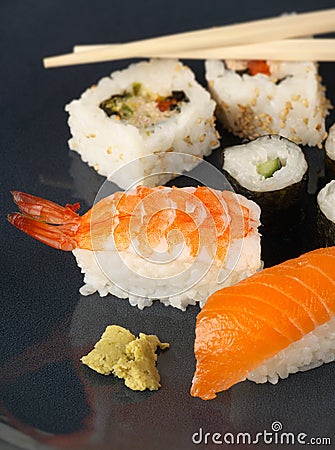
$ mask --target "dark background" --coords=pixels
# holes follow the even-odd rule
[[[104,180],[82,162],[78,155],[70,153],[67,146],[69,134],[64,106],[97,80],[113,71],[128,66],[130,60],[45,70],[41,61],[47,55],[70,52],[74,44],[121,42],[271,16],[285,12],[304,11],[334,7],[334,1],[296,1],[266,2],[261,0],[233,2],[208,0],[162,1],[65,0],[5,1],[0,2],[1,122],[0,235],[1,300],[0,359],[0,450],[61,448],[76,449],[171,449],[214,448],[219,446],[191,444],[191,436],[202,427],[204,431],[226,433],[271,431],[271,423],[276,420],[283,423],[283,431],[304,432],[310,436],[330,436],[335,444],[335,414],[334,363],[309,372],[293,375],[275,386],[241,383],[209,402],[190,397],[189,390],[195,365],[193,353],[194,325],[198,308],[192,306],[185,313],[157,303],[142,311],[132,307],[124,300],[100,296],[81,297],[78,290],[82,283],[82,276],[71,254],[54,250],[37,242],[10,226],[6,221],[6,214],[16,209],[8,192],[12,189],[21,190],[61,203],[80,201],[84,212],[91,206],[95,195]],[[158,364],[162,379],[162,389],[154,393],[133,392],[124,387],[122,381],[96,374],[80,364],[79,358],[89,350],[106,326],[112,322],[129,328],[134,332],[157,333],[161,340],[171,342],[171,349],[160,355]],[[299,245],[292,238],[265,249],[267,264],[314,246],[313,197],[311,196],[311,217],[307,217],[306,230]],[[307,148],[306,155],[312,163],[310,189],[311,195],[322,181],[322,151]],[[335,103],[335,64],[323,63],[320,68],[330,100]],[[203,62],[186,61],[196,72],[198,80],[203,83]],[[235,140],[228,135],[224,135],[224,145]],[[211,160],[220,161],[219,149]],[[272,248],[276,257],[271,261]],[[328,125],[334,120],[330,115]]]

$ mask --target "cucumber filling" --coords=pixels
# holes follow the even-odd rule
[[[279,157],[275,158],[276,159],[266,161],[257,165],[256,167],[258,174],[263,175],[265,179],[272,177],[274,173],[282,168],[282,164],[280,159]]]

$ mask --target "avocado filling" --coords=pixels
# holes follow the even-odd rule
[[[169,96],[161,96],[149,91],[143,87],[142,83],[134,82],[129,90],[124,91],[122,94],[116,94],[101,102],[99,106],[106,114],[109,117],[113,116],[118,119],[126,121],[130,124],[138,128],[147,128],[152,126],[167,119],[173,115],[181,112],[181,106],[183,102],[189,102],[189,100],[183,91],[173,90]]]
[[[266,178],[268,178],[272,177],[274,173],[282,168],[282,165],[279,157],[276,158],[272,160],[269,160],[259,164],[256,166],[258,174],[262,175]]]

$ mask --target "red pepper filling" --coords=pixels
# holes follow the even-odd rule
[[[267,63],[265,60],[251,60],[249,61],[248,62],[248,68],[250,75],[255,75],[259,73],[266,74],[264,75],[269,75],[271,74],[269,65]]]
[[[171,105],[177,105],[177,100],[173,98],[174,99],[166,99],[160,100],[160,98],[157,98],[156,100],[158,109],[162,112],[168,111],[170,109]]]
[[[180,103],[183,102],[189,102],[188,98],[183,91],[176,90],[172,90],[172,94],[166,97],[159,96],[156,98],[157,108],[162,112],[171,111],[175,110],[180,111]]]

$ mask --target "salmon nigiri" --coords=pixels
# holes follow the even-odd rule
[[[163,303],[183,309],[189,304],[201,303],[217,288],[235,283],[257,271],[261,265],[260,254],[260,236],[258,232],[260,209],[255,203],[229,191],[219,191],[205,187],[170,188],[162,187],[150,188],[141,186],[126,192],[117,192],[97,202],[88,212],[80,217],[76,212],[80,204],[60,206],[50,201],[19,192],[13,192],[13,197],[22,212],[10,214],[7,219],[19,229],[48,245],[59,249],[73,252],[85,276],[85,285],[80,291],[84,296],[98,291],[102,297],[110,293],[121,298],[129,298],[130,303],[141,308],[151,305],[153,299],[160,299]]]
[[[310,369],[335,359],[335,246],[312,251],[294,259],[264,270],[233,286],[222,289],[211,295],[197,318],[195,346],[195,354],[197,363],[190,394],[206,400],[215,398],[216,394],[247,378],[258,383],[269,381],[275,383],[281,378],[286,378],[289,374]]]

